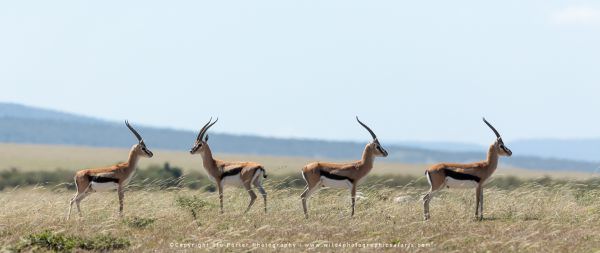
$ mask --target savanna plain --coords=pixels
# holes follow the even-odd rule
[[[589,180],[590,175],[583,173],[558,173],[552,174],[501,167],[485,189],[484,221],[474,219],[475,205],[474,190],[455,190],[439,192],[431,203],[431,220],[423,222],[421,196],[429,189],[422,173],[426,166],[388,163],[378,159],[370,179],[359,187],[356,215],[350,218],[350,198],[347,190],[323,189],[309,200],[309,219],[304,218],[299,196],[303,188],[298,173],[303,164],[320,159],[226,155],[216,156],[232,160],[254,160],[264,164],[269,175],[264,184],[268,194],[268,213],[264,213],[261,197],[247,214],[242,213],[248,202],[248,194],[241,189],[229,188],[225,190],[225,213],[219,214],[218,197],[208,181],[202,180],[194,187],[187,187],[181,180],[173,184],[145,183],[142,171],[148,166],[168,162],[174,167],[180,166],[184,177],[194,172],[203,173],[200,158],[183,152],[155,151],[155,158],[143,161],[125,196],[125,211],[123,217],[118,216],[117,192],[94,193],[82,202],[83,217],[79,218],[76,211],[69,221],[65,221],[69,200],[74,194],[69,182],[42,182],[32,185],[5,186],[0,193],[0,250],[9,252],[52,251],[124,251],[128,252],[165,251],[183,252],[204,251],[236,252],[241,251],[313,251],[317,252],[348,251],[473,252],[594,252],[600,249],[600,188],[597,180]],[[8,173],[63,170],[68,171],[111,164],[125,158],[126,150],[57,146],[31,145],[0,144],[0,166]]]

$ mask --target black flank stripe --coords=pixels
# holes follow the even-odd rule
[[[98,176],[88,175],[88,179],[93,182],[100,183],[106,183],[111,182],[119,184],[119,179],[107,177]]]
[[[464,173],[457,172],[449,169],[444,169],[444,171],[446,175],[447,176],[457,180],[469,180],[474,181],[479,183],[481,179],[479,177],[472,175]]]
[[[231,176],[240,174],[241,170],[243,169],[242,167],[238,167],[238,168],[231,169],[223,172],[223,175],[222,173],[221,178],[228,177],[226,176]]]
[[[335,174],[330,173],[326,171],[321,170],[321,175],[327,178],[335,180],[347,180],[351,182],[352,183],[354,183],[354,180],[345,176],[343,176]]]

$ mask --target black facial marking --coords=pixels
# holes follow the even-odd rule
[[[228,176],[232,176],[235,175],[240,174],[240,173],[243,168],[244,167],[237,167],[239,168],[234,168],[223,172],[223,175],[222,173],[221,178],[224,178]]]
[[[330,173],[326,171],[321,170],[321,175],[327,178],[335,180],[347,180],[351,182],[352,183],[354,183],[354,180],[348,177],[335,174]]]
[[[449,169],[444,169],[444,171],[446,175],[447,176],[457,180],[470,180],[479,183],[481,179],[479,177],[472,175],[464,173],[457,172]]]
[[[88,175],[88,180],[92,181],[90,182],[102,183],[106,183],[111,182],[119,184],[119,179],[115,178],[106,177],[98,176]]]

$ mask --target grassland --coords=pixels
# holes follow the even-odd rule
[[[217,194],[203,190],[192,190],[188,188],[172,188],[160,191],[150,187],[131,186],[126,194],[124,218],[117,215],[118,204],[116,192],[94,193],[82,203],[83,217],[64,221],[69,198],[74,194],[63,187],[44,186],[8,188],[0,193],[0,251],[13,251],[60,250],[67,246],[68,251],[92,250],[115,250],[139,252],[155,251],[184,252],[207,251],[234,252],[245,251],[277,251],[281,250],[326,252],[337,251],[361,251],[458,252],[593,252],[600,249],[600,187],[573,183],[559,185],[526,183],[515,188],[502,189],[491,186],[485,189],[485,219],[479,222],[474,219],[474,190],[457,190],[441,192],[431,203],[432,220],[423,222],[420,197],[428,189],[422,184],[379,185],[368,181],[359,187],[356,217],[349,217],[350,195],[346,190],[326,189],[314,195],[309,204],[311,219],[304,220],[299,197],[301,189],[280,187],[286,174],[297,172],[301,166],[314,159],[225,155],[218,155],[227,160],[254,160],[264,163],[274,176],[266,180],[265,187],[269,193],[269,213],[263,214],[260,198],[248,214],[242,213],[248,202],[247,194],[240,189],[228,188],[225,193],[225,214],[219,214]],[[72,170],[109,164],[125,159],[126,150],[34,145],[1,144],[0,149],[0,168],[17,167],[27,171],[61,168]],[[167,162],[188,170],[202,170],[199,157],[193,157],[186,153],[155,150],[156,156],[151,160],[144,160],[140,167]],[[374,174],[421,175],[425,165],[404,165],[377,161]],[[547,173],[501,168],[496,175],[519,175],[526,178],[539,177]],[[588,174],[568,173],[570,177],[583,178]],[[566,174],[552,174],[551,176],[564,178]]]
[[[225,197],[226,212],[221,215],[218,211],[216,193],[183,190],[161,191],[134,191],[126,193],[125,218],[118,218],[116,193],[95,193],[82,204],[85,218],[63,221],[71,192],[56,191],[40,188],[0,192],[0,245],[6,250],[19,245],[24,237],[49,230],[66,235],[88,238],[104,235],[127,241],[130,245],[124,250],[140,252],[151,250],[166,251],[202,251],[217,250],[226,252],[235,251],[276,251],[273,247],[294,247],[295,251],[327,251],[338,250],[363,251],[376,249],[352,244],[380,244],[395,245],[400,248],[375,248],[386,251],[437,252],[441,250],[453,252],[519,251],[528,252],[590,252],[600,249],[600,207],[598,190],[583,192],[568,188],[554,188],[525,186],[509,191],[494,189],[486,190],[485,220],[480,222],[473,219],[474,204],[472,191],[451,191],[440,194],[432,203],[432,219],[427,222],[422,221],[420,197],[424,189],[414,188],[397,188],[377,189],[362,187],[355,218],[349,218],[349,199],[347,191],[335,190],[324,190],[315,195],[310,202],[311,219],[303,219],[298,189],[273,190],[267,185],[270,190],[268,214],[262,213],[262,203],[258,202],[248,214],[241,213],[248,201],[246,193],[236,189],[227,189]],[[179,199],[193,200],[196,196],[197,222],[193,219],[188,206],[177,205]],[[34,248],[25,246],[26,251]]]

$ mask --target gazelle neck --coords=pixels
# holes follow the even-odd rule
[[[365,175],[372,169],[374,164],[375,156],[370,145],[367,145],[364,150],[362,154],[362,157],[359,165],[359,169],[362,171],[361,175]]]
[[[130,151],[128,159],[128,167],[129,171],[134,171],[137,166],[139,159],[139,155],[136,151],[136,146],[133,146],[131,150]]]
[[[499,157],[498,151],[496,147],[496,143],[493,143],[489,148],[486,161],[489,167],[489,169],[492,173],[497,168]]]
[[[218,171],[216,165],[216,163],[213,157],[212,152],[208,144],[206,142],[201,153],[202,161],[203,159],[203,166],[213,177],[218,175],[216,175]]]

